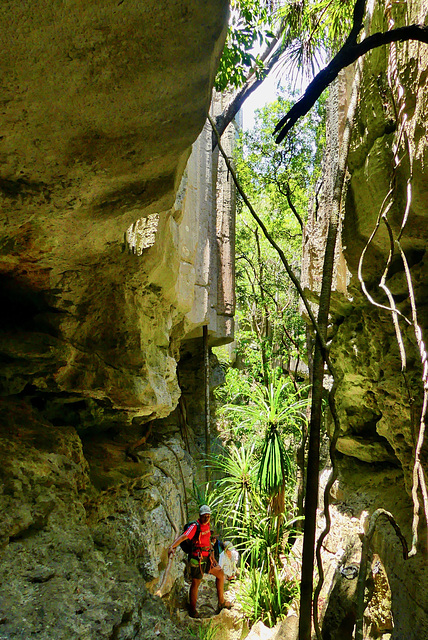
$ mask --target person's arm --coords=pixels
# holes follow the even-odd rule
[[[168,557],[174,553],[177,546],[182,542],[187,539],[192,540],[196,533],[197,527],[195,523],[192,523],[181,535],[176,538],[168,549]]]
[[[209,554],[209,556],[211,564],[211,567],[215,567],[218,566],[218,563],[216,559],[214,554],[214,550],[212,545]]]
[[[185,532],[178,537],[176,538],[168,549],[168,557],[176,552],[175,551],[175,550],[178,545],[185,540],[188,539],[188,538]]]

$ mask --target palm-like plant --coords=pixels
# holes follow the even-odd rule
[[[211,502],[220,518],[224,534],[233,541],[242,554],[243,604],[248,600],[249,606],[248,614],[251,619],[262,619],[272,626],[286,612],[293,590],[279,578],[282,568],[283,554],[287,546],[287,538],[293,529],[295,520],[286,521],[284,516],[286,499],[289,506],[286,511],[292,512],[292,493],[294,486],[293,446],[301,432],[300,428],[307,400],[296,394],[291,382],[279,376],[272,376],[267,387],[256,383],[241,386],[235,395],[237,404],[224,405],[222,412],[230,419],[230,425],[247,445],[232,445],[224,455],[212,459],[211,466],[222,476],[215,484]]]
[[[269,0],[231,0],[232,13],[226,43],[216,79],[216,87],[220,92],[228,86],[240,87],[250,75],[250,71],[263,77],[274,66],[274,62],[264,65],[274,49],[282,42],[280,49],[283,53],[282,58],[291,63],[291,71],[295,68],[314,73],[316,68],[331,51],[336,51],[343,41],[345,33],[349,30],[352,18],[353,0],[283,0],[277,2]],[[263,47],[264,51],[255,56],[254,52],[256,43]],[[273,60],[278,61],[279,54]]]
[[[241,402],[245,401],[249,404],[242,404],[238,405],[230,404],[223,408],[225,413],[234,413],[240,417],[242,424],[252,428],[274,424],[281,427],[284,431],[291,435],[300,436],[299,420],[302,416],[302,410],[306,405],[306,400],[297,395],[291,383],[282,377],[273,377],[267,386],[255,383],[248,389],[243,390],[246,398],[242,397]]]
[[[276,557],[285,552],[290,535],[294,537],[296,521],[300,518],[294,518],[288,521],[280,516],[266,515],[266,504],[260,501],[258,511],[254,510],[254,514],[250,524],[238,526],[235,530],[235,537],[245,541],[245,546],[238,547],[241,552],[243,564],[253,568],[259,568],[267,562],[268,554],[271,553]]]
[[[271,501],[266,492],[261,492],[257,477],[257,471],[260,463],[255,454],[255,442],[249,447],[232,445],[225,454],[212,458],[210,464],[214,472],[222,474],[221,478],[215,481],[210,493],[209,501],[216,519],[215,526],[221,529],[224,537],[233,540],[236,547],[241,553],[241,585],[238,597],[248,618],[253,621],[261,619],[271,626],[279,619],[285,615],[291,600],[294,596],[294,588],[280,576],[283,564],[283,552],[287,553],[287,540],[294,530],[295,519],[286,522],[282,512],[275,516],[271,507]],[[286,487],[290,505],[293,485],[289,483]]]
[[[352,23],[353,0],[312,0],[305,2],[285,2],[279,7],[276,17],[284,26],[282,34],[284,51],[283,64],[291,76],[295,76],[297,70],[304,71],[310,77],[324,64],[325,58],[329,59],[333,51],[334,54],[343,43],[346,34],[351,27]]]
[[[231,405],[224,406],[223,411],[241,419],[241,425],[254,432],[258,431],[264,434],[264,439],[257,476],[257,481],[261,491],[269,497],[271,502],[270,507],[274,514],[281,513],[284,509],[285,488],[293,473],[293,461],[284,444],[284,438],[288,438],[290,444],[300,436],[301,432],[300,425],[305,418],[303,410],[308,401],[297,396],[290,382],[281,377],[273,377],[267,387],[257,384],[252,385],[250,397],[244,398],[249,404]]]
[[[211,467],[223,476],[215,484],[213,492],[213,503],[218,513],[223,515],[223,526],[227,528],[235,529],[237,523],[248,523],[251,519],[253,512],[253,506],[256,499],[255,489],[256,483],[256,461],[254,455],[254,445],[248,449],[243,446],[239,447],[232,445],[226,454],[218,456],[210,462]],[[228,516],[224,518],[225,512]]]
[[[261,490],[268,496],[271,502],[270,508],[276,516],[284,511],[285,503],[285,489],[286,485],[292,476],[293,467],[293,463],[286,450],[282,441],[281,436],[275,424],[270,424],[266,436],[263,447],[262,455],[258,471],[257,480]]]

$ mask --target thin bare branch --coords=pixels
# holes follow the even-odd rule
[[[318,640],[322,640],[318,611],[318,602],[322,587],[324,583],[324,572],[321,555],[321,551],[323,543],[330,531],[331,527],[330,500],[330,491],[338,475],[336,455],[336,447],[338,438],[340,434],[340,425],[335,403],[335,394],[337,386],[337,376],[333,375],[333,385],[329,395],[329,406],[333,417],[334,425],[334,430],[333,435],[330,441],[329,451],[331,466],[332,466],[329,477],[326,483],[324,493],[324,505],[325,527],[318,539],[316,550],[316,556],[318,572],[318,581],[314,591],[313,613],[315,630]]]
[[[387,262],[379,286],[383,289],[387,296],[390,304],[393,323],[396,335],[396,338],[399,349],[401,361],[401,367],[402,371],[406,371],[406,353],[400,328],[398,318],[398,310],[396,306],[394,297],[389,289],[386,285],[386,281],[394,252],[394,240],[392,230],[386,215],[381,218],[387,228],[390,242],[390,250]]]
[[[411,324],[410,320],[403,315],[400,311],[377,302],[370,294],[367,288],[363,275],[363,266],[366,254],[375,236],[379,229],[382,217],[386,217],[393,204],[391,197],[394,189],[391,187],[385,197],[380,208],[375,226],[361,253],[358,266],[358,278],[363,292],[372,305],[392,313],[394,312],[400,316],[403,320],[409,324]]]
[[[285,194],[287,201],[288,204],[291,210],[298,221],[303,232],[304,225],[303,221],[294,204],[291,198],[291,192],[288,182],[286,187]]]

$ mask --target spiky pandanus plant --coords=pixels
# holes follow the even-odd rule
[[[292,440],[300,438],[301,434],[300,425],[305,418],[303,411],[307,403],[306,399],[296,394],[291,382],[286,380],[282,377],[272,376],[271,380],[267,386],[256,384],[252,385],[251,390],[245,393],[245,397],[240,397],[240,405],[228,405],[223,408],[224,413],[240,419],[241,425],[245,425],[247,432],[253,431],[255,440],[258,434],[263,434],[263,441],[257,475],[257,483],[262,493],[269,498],[269,510],[273,517],[284,512],[286,488],[294,474],[294,461],[289,452],[291,445],[287,447],[284,443],[285,438]]]
[[[306,399],[297,398],[291,383],[280,378],[269,383],[268,387],[258,387],[253,397],[253,408],[258,414],[258,419],[264,428],[264,439],[257,479],[261,491],[269,497],[272,514],[277,515],[284,512],[285,487],[293,476],[294,465],[291,457],[284,444],[284,438],[288,437],[295,439],[301,436],[300,423],[303,418],[302,409],[306,406]]]
[[[257,498],[255,494],[256,480],[256,464],[254,456],[254,445],[248,448],[241,446],[232,445],[225,454],[211,459],[210,466],[217,472],[221,473],[222,477],[215,482],[213,493],[213,502],[225,529],[235,530],[238,523],[246,525],[250,522],[254,512],[254,502]]]
[[[293,464],[284,446],[277,424],[270,423],[267,430],[263,447],[261,460],[258,471],[257,480],[260,490],[268,496],[270,501],[270,510],[274,516],[284,513],[286,486],[293,475]]]
[[[272,516],[272,524],[276,516],[277,537],[276,550],[277,558],[279,553],[279,539],[282,520],[284,516],[286,489],[294,475],[294,462],[284,444],[284,437],[298,438],[301,434],[300,425],[301,421],[304,417],[301,410],[308,404],[305,399],[297,398],[289,383],[281,379],[275,379],[266,387],[260,387],[253,398],[265,425],[265,436],[257,478],[260,489],[269,499],[269,510]]]

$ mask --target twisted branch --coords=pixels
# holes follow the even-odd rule
[[[279,133],[275,142],[280,143],[300,118],[308,113],[323,92],[336,78],[341,70],[353,63],[359,58],[369,51],[380,46],[394,42],[412,40],[428,43],[428,27],[414,24],[390,30],[384,33],[379,32],[365,38],[357,44],[357,37],[362,27],[362,23],[365,7],[365,0],[357,0],[354,7],[353,27],[345,43],[327,66],[319,72],[308,86],[304,94],[293,106],[278,123],[274,133]]]

